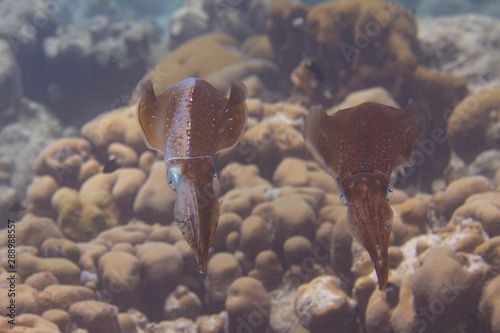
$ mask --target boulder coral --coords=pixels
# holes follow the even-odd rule
[[[155,161],[151,167],[151,171],[148,177],[136,195],[133,205],[133,209],[136,217],[148,223],[160,223],[166,225],[170,224],[173,220],[173,210],[176,197],[176,193],[169,188],[166,179],[166,167],[164,161]]]
[[[150,239],[153,227],[143,222],[136,220],[132,220],[126,225],[120,226],[109,229],[104,231],[99,234],[97,238],[92,242],[95,244],[100,243],[105,245],[108,247],[112,247],[116,244],[121,243],[127,243],[131,245],[135,245],[140,244]]]
[[[319,166],[315,161],[308,161],[293,157],[289,157],[283,159],[276,169],[273,176],[273,184],[278,187],[287,186],[310,186],[322,189],[326,192],[331,193],[338,193],[338,185],[335,179],[325,173],[324,169]]]
[[[52,198],[52,205],[58,212],[57,224],[66,237],[74,241],[88,241],[96,237],[100,232],[115,226],[118,224],[118,219],[116,206],[111,196],[108,192],[103,190],[95,191],[90,191],[81,195],[75,190],[65,187],[56,191]]]
[[[50,253],[52,249],[60,250],[60,253],[66,258],[77,264],[80,258],[80,253],[79,249],[76,244],[72,241],[64,238],[47,238],[40,246],[40,250],[42,254],[46,257],[51,257]]]
[[[415,20],[408,11],[401,6],[384,1],[373,1],[369,2],[359,0],[355,1],[342,1],[323,3],[312,8],[306,17],[305,32],[311,41],[313,53],[335,100],[342,100],[350,91],[382,85],[398,98],[402,95],[405,83],[410,79],[418,63],[416,55],[418,50],[417,29]]]
[[[227,315],[225,311],[220,314],[215,314],[208,316],[200,316],[196,321],[198,333],[225,333],[227,324]]]
[[[224,248],[227,236],[227,235],[233,231],[239,231],[241,225],[243,221],[241,217],[237,214],[232,212],[228,212],[220,215],[218,225],[212,242],[212,246],[217,249]]]
[[[202,308],[202,303],[198,296],[187,288],[188,287],[182,285],[178,285],[175,289],[175,291],[170,294],[165,301],[164,310],[164,317],[167,319],[174,319],[182,317],[186,318],[195,319],[201,314]]]
[[[61,285],[55,284],[47,287],[42,291],[48,295],[48,301],[51,309],[59,309],[67,311],[72,304],[79,301],[90,300],[96,299],[94,293],[91,289],[81,286],[65,285]]]
[[[486,88],[468,96],[461,101],[453,110],[449,118],[447,125],[446,132],[454,151],[463,159],[469,163],[479,153],[478,146],[483,150],[487,149],[494,141],[488,135],[492,126],[497,126],[498,119],[492,118],[491,112],[500,110],[500,88]]]
[[[245,219],[241,225],[241,245],[244,252],[247,260],[254,260],[258,253],[269,248],[270,242],[270,231],[264,220],[261,216],[255,215],[251,215]]]
[[[172,245],[160,242],[146,242],[136,246],[136,255],[140,265],[141,276],[140,277],[142,287],[141,294],[146,308],[152,317],[157,318],[163,316],[163,305],[167,296],[174,290],[180,281],[183,270],[183,259],[179,250]]]
[[[78,177],[82,166],[92,152],[91,144],[87,140],[80,138],[62,138],[47,146],[38,157],[35,164],[35,173],[40,176],[49,175],[56,179],[61,186],[67,186],[75,188],[79,185],[78,181]]]
[[[36,289],[41,291],[45,289],[47,287],[54,284],[59,284],[59,282],[55,276],[49,271],[43,271],[45,272],[40,272],[32,274],[28,277],[25,279],[24,283]]]
[[[225,304],[229,319],[229,332],[237,332],[245,330],[259,333],[263,333],[267,332],[269,324],[269,319],[271,311],[271,303],[270,299],[261,283],[257,280],[251,277],[241,277],[232,282],[229,289]]]
[[[212,73],[207,77],[207,81],[211,83],[217,90],[223,92],[228,91],[231,86],[231,82],[234,80],[242,80],[247,77],[252,76],[257,77],[269,87],[273,87],[277,84],[278,72],[278,68],[272,61],[263,59],[250,59],[252,60],[247,60],[228,66],[226,66]]]
[[[483,277],[483,272],[479,271],[468,271],[462,264],[460,257],[445,249],[435,248],[428,251],[422,263],[413,276],[411,289],[414,297],[413,304],[414,308],[418,310],[418,317],[426,323],[426,329],[430,331],[437,332],[441,331],[446,327],[454,327],[467,320],[467,313],[474,313],[474,308],[478,301],[482,285]],[[439,318],[439,320],[428,321],[429,315],[433,318]]]
[[[120,213],[120,219],[123,221],[128,221],[133,215],[133,204],[139,190],[146,180],[146,174],[141,170],[137,168],[126,168],[121,168],[111,173],[99,173],[87,179],[82,185],[80,189],[80,194],[84,194],[91,191],[100,190],[104,190],[110,193]]]
[[[317,333],[337,331],[350,332],[354,332],[358,330],[358,326],[354,316],[353,306],[348,296],[341,290],[339,281],[334,276],[319,276],[308,283],[300,286],[297,290],[297,294],[295,300],[295,310],[302,326],[306,327],[311,332],[317,332]]]
[[[63,332],[72,324],[71,322],[71,318],[68,312],[63,310],[57,309],[49,309],[42,314],[42,318],[57,325],[60,331]]]
[[[6,319],[0,321],[0,329],[14,333],[57,333],[61,332],[56,324],[40,316],[35,314],[26,313],[19,315],[16,319],[16,325],[13,329],[11,325],[8,322],[8,317],[2,317]]]
[[[16,223],[16,243],[19,245],[28,245],[37,248],[48,238],[63,238],[64,236],[57,226],[57,225],[51,218],[36,217],[27,215],[21,220]],[[0,246],[7,246],[7,229],[3,229],[0,233]]]
[[[500,236],[496,236],[487,240],[480,245],[476,247],[474,253],[475,253],[481,256],[488,262],[494,265],[500,265]]]
[[[95,243],[76,243],[80,251],[80,259],[78,265],[84,270],[95,273],[97,270],[98,263],[101,256],[108,252],[108,247],[103,244]]]
[[[226,193],[229,189],[242,188],[247,188],[259,186],[263,187],[264,186],[271,188],[272,186],[270,182],[260,176],[259,169],[257,166],[252,164],[246,165],[241,164],[236,162],[233,162],[228,164],[222,169],[218,178],[221,190],[221,194]]]
[[[113,251],[105,254],[100,258],[98,265],[98,274],[100,287],[103,299],[109,298],[110,302],[119,306],[125,310],[132,306],[137,306],[140,294],[141,268],[138,258],[131,254],[125,252]]]
[[[113,143],[121,143],[131,148],[139,154],[147,149],[143,141],[140,127],[137,120],[136,109],[136,105],[131,105],[102,113],[92,120],[83,125],[80,132],[82,136],[88,140],[92,145],[92,153],[102,162],[107,161],[108,157],[108,147]]]
[[[123,167],[136,167],[138,162],[138,154],[135,150],[128,146],[122,143],[114,142],[109,145],[107,150],[108,158],[112,157],[115,158],[117,164]]]
[[[252,214],[261,216],[267,222],[271,228],[271,243],[274,248],[281,253],[284,242],[290,237],[297,235],[301,235],[311,240],[313,239],[316,225],[316,214],[312,207],[303,197],[298,194],[291,194],[277,198],[273,201],[260,204],[255,207]]]
[[[80,268],[73,262],[65,258],[40,258],[29,252],[17,253],[17,258],[18,262],[17,269],[21,277],[24,279],[35,273],[42,272],[49,272],[55,276],[60,283],[65,284],[70,284],[75,285],[79,284],[80,278]]]
[[[118,319],[118,307],[100,301],[92,300],[88,300],[86,301],[81,301],[73,303],[69,308],[69,312],[72,321],[76,323],[80,327],[87,330],[90,333],[120,333],[121,331]]]
[[[49,175],[45,175],[43,176],[35,176],[32,181],[27,190],[27,206],[29,212],[35,215],[40,216],[45,216],[55,218],[55,214],[50,203],[52,195],[54,194],[59,187],[59,183],[57,181],[53,176]]]
[[[187,77],[196,77],[206,79],[211,73],[224,67],[232,65],[241,62],[240,57],[230,48],[237,48],[237,40],[230,36],[222,33],[208,33],[191,39],[181,45],[169,54],[144,76],[152,78],[156,96],[164,91],[171,85]],[[137,100],[137,95],[135,92],[130,102],[133,103]],[[204,52],[199,52],[199,50],[204,50]]]
[[[42,292],[26,284],[17,284],[15,290],[15,314],[18,315],[26,313],[38,314],[39,315],[43,313],[46,310],[50,308],[50,302],[48,301],[49,293]],[[0,296],[0,300],[1,304],[7,308],[7,305],[9,305],[11,297],[8,296],[8,292],[5,290]],[[5,311],[6,314],[11,309]]]
[[[249,128],[243,135],[238,146],[236,159],[239,161],[250,162],[258,166],[262,176],[265,178],[272,178],[272,172],[284,157],[297,157],[306,155],[306,150],[302,134],[300,131],[303,121],[300,119],[296,119],[277,112],[275,115],[265,118],[254,126]]]
[[[271,283],[275,282],[280,281],[283,270],[282,266],[277,256],[274,251],[270,250],[264,250],[259,253],[256,257],[254,263],[254,268],[248,272],[248,276],[252,277],[261,281],[265,286]]]
[[[448,221],[451,217],[453,213],[458,207],[462,205],[469,196],[475,193],[480,193],[493,190],[493,187],[489,180],[481,176],[474,176],[472,177],[465,177],[454,181],[449,184],[444,191],[435,194],[430,202],[431,208],[438,217],[442,216],[444,220]]]
[[[283,250],[286,261],[289,265],[302,265],[307,258],[314,258],[313,251],[313,247],[310,240],[305,237],[300,235],[296,235],[289,238],[284,242],[283,246]]]
[[[247,55],[251,57],[261,58],[270,60],[274,60],[274,55],[273,48],[269,39],[265,33],[260,35],[255,35],[248,38],[243,42],[241,46],[241,50]]]
[[[479,304],[479,311],[481,316],[488,324],[491,332],[495,333],[500,332],[500,321],[499,317],[500,305],[500,276],[497,276],[486,284],[486,288],[483,290]]]
[[[219,252],[209,259],[205,282],[206,290],[205,301],[211,302],[214,307],[220,306],[227,295],[230,286],[232,282],[243,275],[242,269],[239,263],[233,254],[225,252]]]
[[[453,214],[452,220],[465,219],[473,218],[473,220],[481,222],[482,227],[488,234],[491,237],[500,235],[500,226],[498,222],[500,217],[500,205],[498,201],[500,195],[496,192],[484,192],[484,193],[473,195],[468,198],[465,203],[456,209]]]
[[[237,214],[243,219],[249,216],[256,205],[264,202],[268,199],[265,194],[271,193],[267,191],[271,188],[267,185],[261,185],[250,188],[234,189],[229,191],[221,198],[220,203],[220,211],[221,215],[228,212],[232,212]]]
[[[415,332],[417,316],[412,304],[412,300],[413,295],[411,291],[412,276],[404,276],[397,279],[390,279],[387,290],[383,291],[375,290],[370,296],[367,304],[364,318],[367,332],[372,333],[385,332],[392,331],[400,333],[406,332],[411,333]]]
[[[300,46],[305,35],[304,26],[309,7],[299,2],[282,0],[280,1],[274,1],[269,10],[269,19],[267,25],[268,34],[275,56],[275,60],[278,64],[283,75],[288,76],[293,69],[297,66],[302,59],[302,51]]]

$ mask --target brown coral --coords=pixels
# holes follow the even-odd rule
[[[97,156],[100,161],[107,161],[108,146],[112,143],[122,143],[140,153],[147,149],[143,141],[140,127],[137,119],[136,110],[136,106],[132,105],[103,113],[87,123],[81,129],[81,135],[91,143],[93,148],[92,153]]]
[[[242,276],[243,273],[239,263],[232,253],[220,252],[216,254],[209,260],[207,268],[207,276],[205,282],[207,290],[206,300],[213,302],[213,306],[220,305],[227,294],[231,283],[238,278]]]
[[[90,333],[120,333],[121,331],[118,320],[118,309],[114,306],[103,302],[92,300],[85,301],[82,301],[72,304],[69,310],[71,320],[78,324],[79,327],[86,329]]]
[[[136,252],[141,268],[141,282],[143,285],[142,292],[146,309],[150,315],[156,318],[161,317],[163,313],[162,307],[167,295],[174,290],[176,286],[180,281],[181,275],[183,271],[183,259],[179,250],[172,245],[160,242],[148,242],[136,246]]]
[[[293,157],[290,157],[283,159],[276,169],[273,176],[273,182],[278,188],[286,185],[291,186],[313,186],[324,190],[328,192],[338,193],[338,186],[336,181],[330,176],[324,172],[324,169],[319,166],[316,162],[308,161]]]
[[[115,204],[110,194],[106,191],[90,191],[81,195],[75,190],[65,187],[58,189],[52,198],[52,204],[56,209],[58,213],[58,218],[57,223],[62,232],[70,239],[74,241],[88,241],[95,237],[102,231],[110,228],[118,224],[118,219]]]
[[[61,332],[57,325],[38,315],[27,313],[19,315],[16,319],[16,325],[14,328],[9,324],[5,321],[6,323],[0,322],[0,329],[14,333],[56,333]]]
[[[50,217],[55,218],[55,214],[50,203],[52,195],[54,194],[59,187],[59,183],[50,175],[46,175],[42,176],[35,176],[32,182],[27,190],[27,195],[28,211],[33,214],[39,216],[46,216]]]
[[[247,259],[253,261],[258,253],[269,248],[270,242],[270,236],[268,228],[263,218],[259,216],[255,215],[251,215],[242,222],[241,228],[241,243],[242,247]]]
[[[446,131],[455,152],[463,159],[468,163],[479,153],[478,146],[483,150],[487,149],[487,128],[491,121],[491,111],[498,111],[500,108],[500,88],[484,89],[474,94],[469,95],[458,104],[450,115]]]
[[[150,71],[144,76],[152,78],[156,94],[162,93],[169,86],[187,77],[196,77],[206,79],[211,73],[224,67],[240,62],[240,58],[230,48],[237,48],[237,40],[228,35],[220,33],[208,33],[203,35],[193,38],[180,46],[173,51]],[[132,103],[136,101],[138,95],[134,94],[131,101]],[[203,49],[203,53],[198,51]]]
[[[491,332],[500,332],[500,318],[499,314],[500,308],[500,276],[499,276],[488,282],[488,283],[485,289],[483,290],[479,304],[479,310],[480,314],[484,320],[488,323]]]
[[[271,309],[271,304],[270,299],[261,283],[256,279],[249,277],[240,277],[234,281],[231,285],[225,302],[225,306],[229,317],[229,332],[237,332],[245,330],[258,333],[266,333],[269,325],[269,320]]]
[[[165,225],[170,224],[173,220],[173,209],[176,198],[176,194],[168,185],[166,179],[166,167],[164,161],[155,161],[152,166],[150,174],[138,192],[133,205],[133,209],[137,218],[150,223],[154,223],[159,222]]]
[[[398,99],[401,95],[404,85],[411,76],[417,65],[416,51],[418,50],[417,31],[415,20],[404,8],[385,1],[343,1],[322,3],[311,9],[307,15],[305,31],[312,42],[313,53],[329,87],[334,99],[338,101],[344,98],[348,92],[375,86],[384,86]]]
[[[300,320],[301,325],[309,329],[309,331],[317,333],[328,332],[332,332],[332,329],[344,332],[354,332],[358,330],[357,325],[348,296],[341,290],[339,282],[335,277],[329,276],[321,276],[314,279],[309,283],[303,285],[298,288],[295,302],[295,310]]]
[[[55,276],[60,283],[67,284],[79,284],[80,278],[80,268],[70,260],[63,258],[40,258],[29,252],[24,252],[17,255],[19,262],[17,269],[22,278],[26,278],[35,273],[49,271]]]
[[[469,196],[476,193],[491,191],[493,188],[488,179],[482,176],[474,176],[472,177],[467,177],[459,179],[450,183],[443,192],[440,192],[434,195],[430,202],[432,208],[435,214],[442,217],[447,221],[452,215],[455,209],[462,205]]]
[[[302,52],[301,47],[304,36],[304,24],[309,8],[303,4],[286,0],[274,1],[269,10],[269,20],[267,26],[269,39],[273,48],[276,60],[282,71],[286,77],[301,60],[302,56]]]
[[[99,280],[106,297],[111,297],[111,302],[124,309],[126,309],[137,304],[139,299],[140,291],[141,268],[139,260],[135,256],[125,252],[113,251],[105,254],[99,259],[98,270]]]
[[[468,198],[464,204],[456,209],[453,214],[452,220],[472,218],[477,221],[480,221],[484,230],[492,237],[500,235],[500,226],[498,222],[500,218],[500,205],[498,201],[499,197],[498,192],[484,192],[486,193],[477,194]]]
[[[297,194],[292,194],[280,197],[273,201],[260,204],[253,209],[253,214],[265,217],[272,226],[272,243],[274,247],[281,248],[286,240],[290,237],[296,235],[301,235],[311,240],[313,239],[316,225],[316,215],[313,209],[301,195]]]
[[[49,218],[45,218],[31,217],[27,214],[21,221],[16,222],[16,243],[20,245],[28,245],[39,248],[45,239],[50,238],[62,238],[63,235],[53,220]],[[7,246],[7,229],[3,229],[0,233],[0,246]]]
[[[279,260],[277,256],[274,251],[270,250],[265,250],[260,252],[255,259],[254,268],[250,271],[248,275],[259,280],[264,284],[275,282],[280,280],[283,269]]]
[[[80,193],[84,194],[91,191],[100,190],[104,190],[110,193],[116,204],[120,212],[120,219],[125,222],[133,216],[133,203],[140,188],[146,180],[146,175],[142,170],[135,168],[121,168],[111,173],[99,173],[87,179],[80,189]]]
[[[79,174],[82,166],[89,156],[91,152],[91,145],[87,140],[80,138],[62,138],[47,146],[38,157],[35,164],[35,170],[36,174],[41,176],[45,175],[49,175],[56,179],[61,186],[68,186],[74,188],[78,186]]]
[[[426,323],[425,328],[430,331],[434,331],[438,332],[446,328],[453,327],[459,323],[467,320],[467,314],[474,310],[475,305],[478,301],[483,277],[480,272],[468,272],[462,265],[460,258],[450,251],[438,248],[434,248],[428,252],[421,267],[416,270],[412,280],[412,292],[414,296],[414,308],[419,309],[418,314]],[[429,316],[438,320],[428,321]]]

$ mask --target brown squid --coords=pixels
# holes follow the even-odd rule
[[[213,186],[216,175],[213,158],[218,151],[233,146],[240,138],[247,116],[245,100],[247,92],[242,82],[233,82],[229,99],[224,97],[208,82],[195,78],[187,78],[167,88],[163,94],[155,95],[151,78],[145,78],[139,82],[137,89],[139,94],[138,109],[138,119],[143,132],[145,141],[149,148],[158,150],[164,155],[167,171],[167,182],[177,195],[174,210],[174,218],[187,241],[197,257],[201,274],[205,272],[208,258],[208,252],[217,227],[219,216],[219,205]]]
[[[389,273],[388,258],[388,248],[392,230],[393,212],[388,202],[392,189],[390,179],[392,171],[402,164],[409,160],[418,140],[426,133],[427,119],[425,114],[415,101],[410,100],[404,110],[380,104],[368,102],[351,108],[340,110],[330,116],[320,108],[312,110],[306,119],[304,133],[306,145],[317,161],[333,176],[338,178],[340,185],[340,197],[347,206],[347,227],[353,238],[360,242],[369,254],[376,270],[380,291],[386,288]]]

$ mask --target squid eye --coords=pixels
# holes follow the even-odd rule
[[[389,185],[387,191],[387,198],[388,202],[391,197],[393,193],[393,185]]]
[[[347,198],[346,198],[343,190],[341,189],[339,193],[339,196],[341,200],[344,204],[345,205],[347,205]]]
[[[213,179],[214,184],[217,179],[217,174],[215,173],[214,172]]]
[[[172,190],[176,191],[176,189],[179,185],[181,180],[180,173],[180,169],[175,167],[173,167],[167,170],[167,181]]]

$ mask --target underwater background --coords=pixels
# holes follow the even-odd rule
[[[0,310],[0,332],[87,332],[91,333],[188,332],[500,332],[500,7],[497,0],[413,0],[389,2],[381,0],[296,1],[286,0],[89,1],[47,0],[0,0]],[[215,155],[215,189],[220,205],[220,216],[205,274],[199,274],[197,260],[174,220],[175,192],[168,187],[163,156],[146,147],[137,118],[137,83],[147,76],[152,79],[156,95],[187,76],[203,78],[228,97],[233,79],[246,84],[248,121],[238,144]],[[390,178],[395,188],[389,202],[394,213],[389,253],[389,283],[387,289],[379,292],[373,264],[364,248],[349,235],[339,185],[310,154],[303,140],[304,122],[310,111],[320,105],[328,114],[369,101],[404,109],[411,98],[423,108],[430,125],[426,136],[419,141],[410,160]]]

